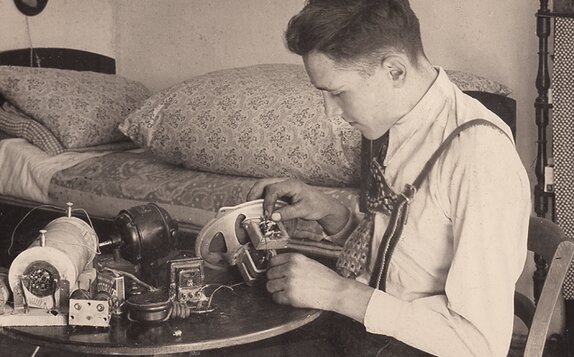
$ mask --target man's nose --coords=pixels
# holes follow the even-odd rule
[[[339,105],[338,105],[336,101],[331,94],[327,92],[323,92],[325,113],[327,117],[331,117],[338,116],[343,114],[343,112]]]

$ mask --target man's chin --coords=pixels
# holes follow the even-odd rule
[[[381,136],[377,136],[375,132],[374,134],[372,131],[361,130],[358,126],[352,126],[357,129],[361,132],[362,136],[369,140],[375,140],[379,138]]]

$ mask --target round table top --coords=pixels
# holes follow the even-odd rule
[[[169,354],[213,349],[233,346],[262,340],[288,332],[305,325],[319,317],[321,312],[317,310],[302,309],[276,304],[266,290],[264,284],[249,286],[242,284],[229,289],[224,288],[215,293],[212,303],[216,311],[203,314],[193,315],[186,319],[170,319],[166,322],[151,324],[144,324],[123,319],[113,319],[109,327],[70,326],[42,326],[2,327],[2,333],[12,338],[45,347],[85,353],[125,355],[140,355]]]

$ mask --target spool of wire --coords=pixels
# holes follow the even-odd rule
[[[91,226],[81,219],[74,217],[61,217],[50,222],[41,233],[39,237],[24,251],[17,256],[11,265],[8,275],[9,284],[12,290],[19,287],[22,277],[28,282],[28,288],[32,294],[38,297],[43,297],[52,294],[56,289],[55,285],[58,280],[64,279],[74,286],[78,277],[93,260],[98,250],[98,239],[97,235]]]

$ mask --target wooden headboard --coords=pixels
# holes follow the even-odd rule
[[[63,48],[33,48],[35,49],[24,48],[0,52],[0,65],[12,65],[34,67],[43,67],[50,68],[69,69],[83,71],[91,71],[110,74],[116,74],[116,66],[115,59],[107,56],[87,51]]]

